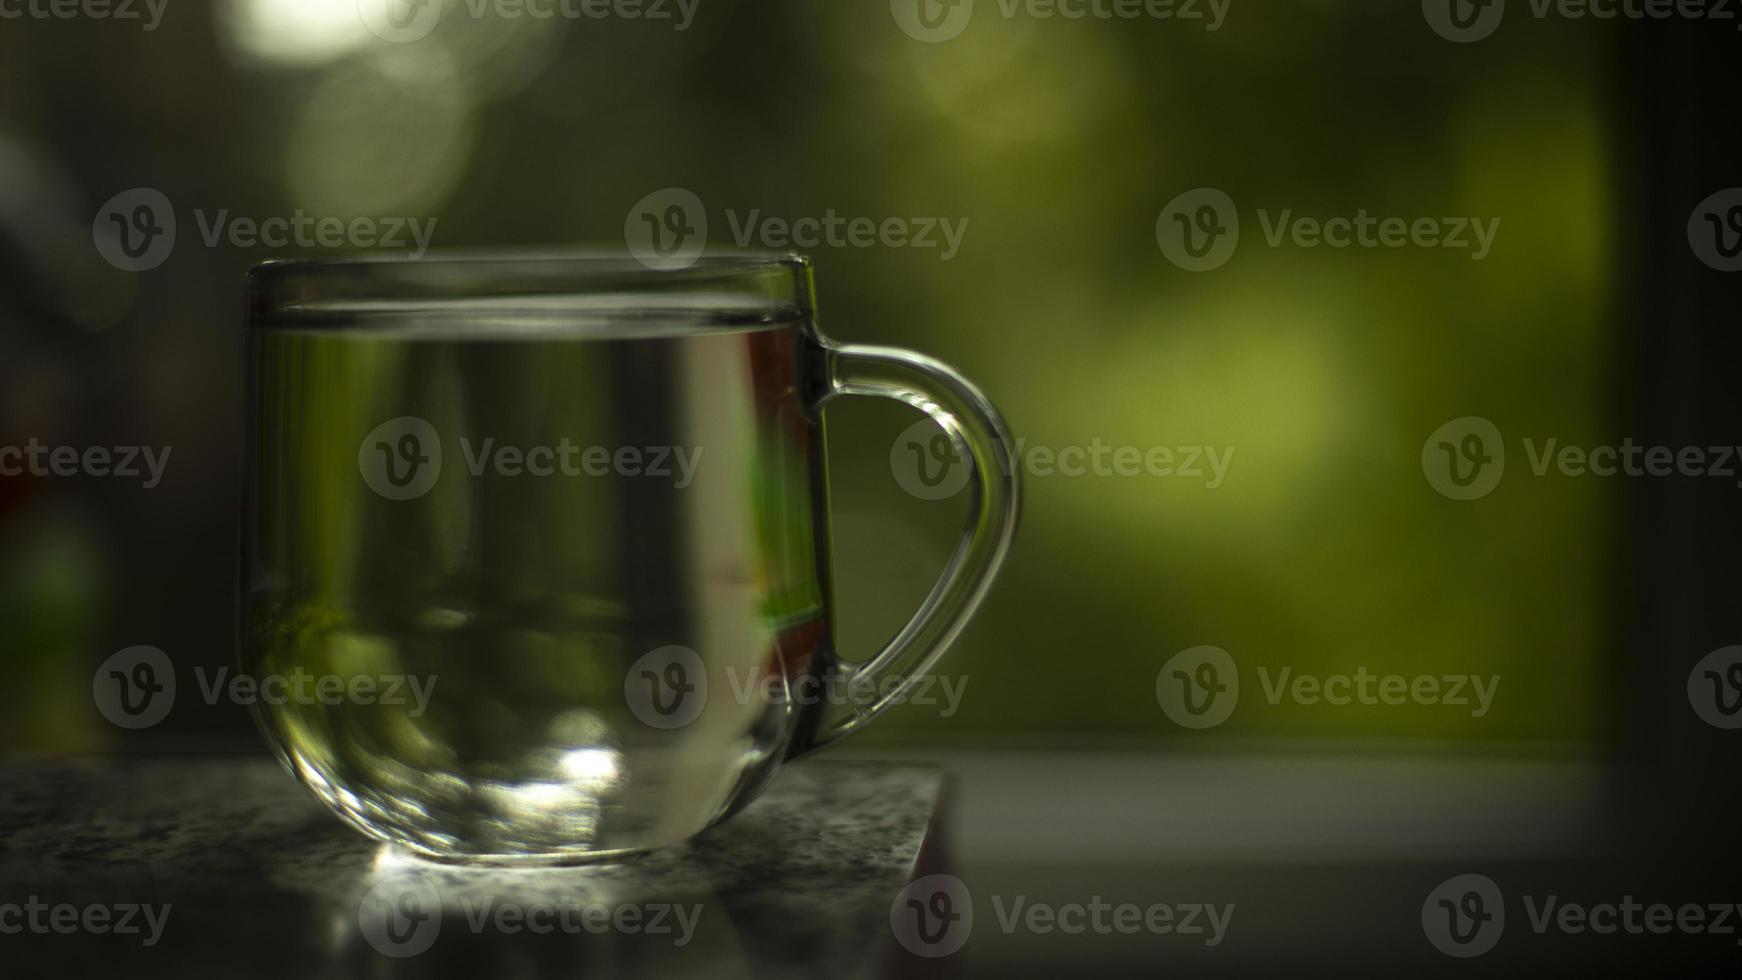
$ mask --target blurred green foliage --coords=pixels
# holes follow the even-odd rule
[[[1606,732],[1611,502],[1603,482],[1517,474],[1488,499],[1458,504],[1434,493],[1418,465],[1423,439],[1448,418],[1485,415],[1512,439],[1619,440],[1612,420],[1614,227],[1624,184],[1610,153],[1615,68],[1604,29],[1520,18],[1480,46],[1449,45],[1426,28],[1416,4],[1369,6],[1294,0],[1238,5],[1216,33],[1177,22],[1069,22],[980,16],[953,42],[919,45],[896,29],[885,4],[704,2],[689,31],[643,22],[446,19],[428,39],[399,46],[367,35],[347,3],[219,0],[178,8],[150,35],[90,22],[8,25],[0,34],[0,144],[43,161],[61,184],[60,237],[78,244],[98,203],[128,186],[158,186],[178,205],[183,239],[170,263],[147,275],[91,271],[98,293],[127,299],[127,313],[83,328],[9,312],[4,345],[51,350],[76,367],[83,391],[65,410],[147,417],[184,464],[151,519],[198,529],[192,546],[164,554],[151,534],[121,553],[130,599],[81,590],[89,636],[43,639],[67,608],[19,541],[53,503],[79,509],[88,528],[135,520],[112,492],[48,486],[6,517],[0,569],[33,588],[7,592],[6,687],[78,703],[92,665],[121,645],[150,641],[186,658],[225,664],[234,597],[212,587],[235,570],[221,530],[236,500],[240,272],[271,252],[202,244],[194,213],[436,216],[439,246],[621,242],[628,209],[652,190],[686,186],[708,203],[714,242],[730,243],[733,215],[968,218],[961,254],[945,262],[934,249],[819,249],[824,331],[845,340],[906,345],[948,360],[981,383],[1031,445],[1233,446],[1226,484],[1160,477],[1031,477],[1023,532],[1004,580],[943,670],[970,678],[959,716],[913,706],[892,713],[871,739],[1180,732],[1156,708],[1155,673],[1172,653],[1200,643],[1225,647],[1242,665],[1329,672],[1501,674],[1500,698],[1486,719],[1444,708],[1266,706],[1255,685],[1223,732],[1286,736],[1411,736],[1503,740],[1591,740]],[[891,478],[889,444],[912,419],[876,405],[831,409],[838,591],[846,652],[870,651],[905,620],[948,555],[963,503],[913,501]],[[1268,247],[1256,211],[1335,217],[1363,210],[1386,216],[1500,218],[1494,252],[1481,262],[1455,250]],[[1245,237],[1233,262],[1211,273],[1171,266],[1154,242],[1157,212],[1182,190],[1220,187],[1240,205]],[[76,661],[59,687],[43,681],[47,656]],[[8,720],[7,745],[47,720]]]

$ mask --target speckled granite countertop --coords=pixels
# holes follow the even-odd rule
[[[797,977],[875,975],[889,953],[890,902],[912,877],[939,802],[942,777],[934,769],[813,760],[789,767],[745,813],[685,844],[620,863],[555,869],[459,869],[400,858],[339,823],[273,762],[261,758],[111,758],[84,760],[11,760],[0,764],[0,961],[5,975],[116,976],[614,976]],[[14,932],[3,927],[33,917],[39,926]]]

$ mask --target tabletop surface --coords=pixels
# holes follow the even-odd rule
[[[890,904],[911,878],[940,799],[940,773],[920,766],[820,761],[791,766],[743,813],[687,843],[617,863],[542,869],[459,869],[415,860],[366,839],[333,817],[273,761],[258,758],[107,758],[10,761],[0,766],[0,911],[10,902],[21,931],[0,937],[14,966],[101,964],[105,975],[135,975],[400,976],[480,975],[845,976],[873,973],[888,948]]]

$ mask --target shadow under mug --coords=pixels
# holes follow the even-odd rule
[[[261,685],[255,718],[282,760],[326,805],[365,833],[434,859],[522,863],[578,861],[659,847],[690,837],[749,803],[783,763],[836,741],[898,702],[955,639],[984,597],[1013,540],[1020,506],[1013,443],[1000,416],[976,387],[940,362],[902,350],[834,344],[817,331],[809,260],[778,254],[705,258],[687,269],[655,271],[621,258],[484,256],[268,262],[248,278],[248,406],[242,577],[241,667]],[[971,490],[968,526],[945,571],[910,623],[866,662],[840,660],[834,646],[823,406],[849,394],[894,399],[924,411],[952,441]]]

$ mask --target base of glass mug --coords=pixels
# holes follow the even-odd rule
[[[394,833],[392,827],[356,815],[341,803],[323,797],[323,801],[343,823],[391,849],[396,857],[454,867],[530,868],[574,866],[628,861],[684,843],[717,824],[725,816],[717,817],[688,833],[633,846],[591,849],[561,845],[548,848],[504,851],[482,851],[432,848],[406,834]]]
[[[449,866],[515,868],[559,867],[620,862],[634,859],[681,844],[710,829],[740,808],[732,807],[686,833],[625,847],[593,848],[566,845],[499,851],[486,851],[431,847],[405,833],[394,833],[395,828],[353,813],[342,802],[324,797],[316,792],[341,821],[368,837],[393,849],[395,853],[413,859]]]
[[[739,782],[716,812],[686,831],[629,846],[594,848],[570,844],[554,844],[546,848],[524,841],[528,846],[498,851],[430,846],[416,836],[426,829],[402,817],[393,817],[381,812],[373,816],[358,809],[363,803],[353,792],[335,792],[333,785],[310,768],[301,767],[289,753],[279,752],[280,761],[288,771],[343,822],[368,837],[390,847],[397,856],[453,867],[533,868],[574,866],[628,861],[684,843],[737,814],[757,798],[782,767],[777,759],[742,773]],[[378,801],[374,809],[384,810]]]
[[[567,867],[628,862],[691,839],[681,838],[667,843],[614,850],[530,853],[442,853],[414,846],[406,842],[391,840],[370,832],[371,837],[380,840],[402,860],[427,862],[449,867],[499,868],[515,869]]]

